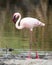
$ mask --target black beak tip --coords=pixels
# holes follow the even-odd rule
[[[13,22],[16,23],[16,20],[15,15],[12,19]]]

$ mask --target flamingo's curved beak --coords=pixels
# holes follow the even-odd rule
[[[13,16],[12,20],[15,24],[17,20],[16,21],[16,16]]]

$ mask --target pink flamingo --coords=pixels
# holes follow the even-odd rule
[[[32,32],[34,27],[43,26],[44,26],[46,25],[38,20],[38,19],[30,17],[26,17],[22,19],[21,18],[21,14],[19,13],[14,13],[13,18],[13,22],[15,23],[15,27],[18,29],[21,29],[26,28],[30,29],[30,34],[31,38],[30,42],[31,40],[30,45],[30,49],[31,51],[32,41]],[[20,22],[20,26],[19,24]],[[35,54],[37,55],[37,53]],[[30,51],[30,53],[31,53],[31,52]],[[29,55],[29,57],[30,57],[30,56]],[[37,57],[38,57],[39,56],[37,56]]]

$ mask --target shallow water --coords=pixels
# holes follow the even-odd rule
[[[14,59],[6,60],[2,63],[5,65],[52,65],[52,60],[48,60],[38,59],[28,59],[28,58],[25,60],[16,60]],[[1,65],[2,65],[2,64],[1,63]]]

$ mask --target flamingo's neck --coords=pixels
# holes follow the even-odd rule
[[[22,29],[23,27],[24,26],[18,25],[20,23],[21,19],[21,15],[20,14],[18,15],[19,17],[15,25],[17,29]]]

